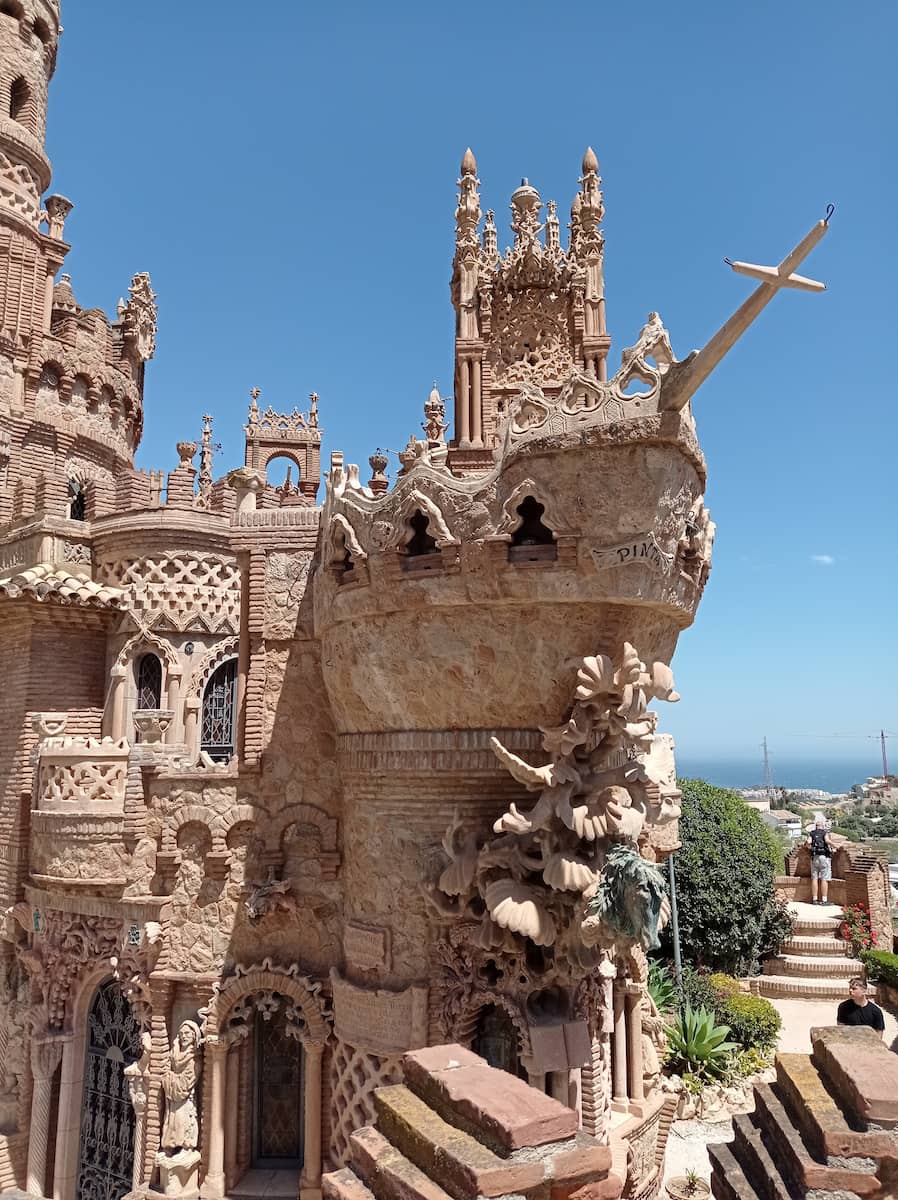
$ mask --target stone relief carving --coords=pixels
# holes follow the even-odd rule
[[[716,526],[704,504],[704,497],[700,496],[692,505],[686,517],[685,527],[677,548],[678,561],[682,570],[692,578],[700,587],[704,586],[710,573],[712,552],[716,531]]]
[[[154,356],[157,327],[157,314],[156,297],[151,285],[149,273],[138,273],[133,277],[129,290],[129,299],[122,312],[126,339],[132,343],[140,360],[146,362]]]
[[[49,909],[38,911],[31,946],[18,948],[20,965],[28,972],[42,999],[48,1027],[58,1029],[65,1023],[67,1007],[73,988],[84,971],[93,965],[118,959],[123,944],[123,922],[119,917],[81,915]]]
[[[292,894],[292,883],[288,880],[271,879],[263,883],[253,883],[244,902],[244,908],[251,923],[255,924],[274,913],[293,914],[297,912],[297,900]]]
[[[492,827],[497,837],[481,845],[478,834],[454,818],[443,840],[449,862],[429,895],[445,916],[484,911],[474,942],[483,949],[502,947],[513,950],[526,940],[586,966],[598,960],[595,950],[625,946],[635,941],[647,947],[656,943],[659,921],[665,921],[669,908],[659,872],[638,854],[647,826],[666,824],[680,816],[675,793],[653,778],[647,766],[658,715],[646,709],[650,699],[677,700],[671,669],[659,662],[647,667],[627,642],[616,665],[605,654],[583,659],[569,719],[559,727],[543,729],[543,746],[551,757],[547,764],[533,767],[492,739],[493,750],[515,779],[540,796],[532,810],[520,811],[514,802]]]

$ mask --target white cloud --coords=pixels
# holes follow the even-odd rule
[[[833,556],[829,554],[815,554],[811,556],[811,561],[819,565],[830,566],[834,564],[835,560]]]

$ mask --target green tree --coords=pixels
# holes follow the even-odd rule
[[[787,907],[775,899],[774,878],[785,870],[778,838],[736,793],[698,780],[681,780],[683,796],[680,828],[681,849],[676,853],[675,865],[681,949],[686,962],[739,976],[756,970],[760,959],[776,951],[791,929]],[[670,950],[671,926],[665,930],[666,946]]]

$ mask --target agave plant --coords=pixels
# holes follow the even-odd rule
[[[672,1013],[676,1007],[678,994],[677,987],[668,967],[663,963],[654,959],[649,959],[647,987],[659,1013]]]
[[[706,1076],[719,1077],[725,1074],[731,1055],[740,1048],[736,1043],[727,1040],[730,1030],[729,1026],[716,1024],[714,1012],[704,1007],[694,1009],[688,1004],[672,1025],[667,1028],[668,1044],[668,1061],[677,1068]]]

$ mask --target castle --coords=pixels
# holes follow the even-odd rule
[[[653,1197],[671,1104],[657,1089],[659,1024],[645,989],[646,958],[669,911],[660,865],[678,841],[674,750],[647,704],[677,698],[668,666],[680,632],[692,622],[708,576],[714,528],[703,502],[705,468],[688,399],[793,266],[699,354],[678,363],[657,313],[610,370],[598,162],[587,150],[564,248],[556,208],[525,180],[511,197],[513,247],[501,255],[494,213],[481,214],[475,157],[465,152],[458,187],[452,295],[456,326],[452,438],[444,398],[434,388],[392,487],[378,451],[368,481],[333,453],[321,505],[319,398],[303,413],[250,404],[244,465],[215,480],[210,417],[167,475],[133,468],[143,420],[145,368],[154,351],[157,307],[148,274],[136,274],[114,318],[81,306],[63,269],[68,199],[52,194],[43,133],[60,28],[59,0],[0,0],[0,845],[0,1185],[62,1200],[114,1200],[128,1192],[222,1198],[262,1168],[296,1174],[302,1200],[320,1197],[322,1172],[345,1163],[352,1132],[372,1119],[374,1089],[395,1080],[403,1052],[454,1040],[573,1108],[585,1132],[629,1143],[628,1195]],[[287,480],[265,474],[272,459],[289,460]]]

